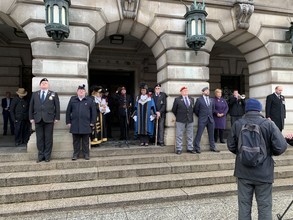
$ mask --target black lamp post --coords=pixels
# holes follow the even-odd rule
[[[205,10],[205,5],[204,0],[203,0],[203,4],[199,3],[197,5],[196,0],[193,1],[195,2],[191,4],[190,9],[185,5],[186,7],[186,15],[185,13],[184,17],[186,20],[186,38],[187,36],[186,42],[189,47],[190,48],[194,50],[197,55],[197,52],[201,47],[205,45],[207,39],[206,38],[206,16],[208,15],[206,11]]]
[[[290,22],[291,26],[290,26],[288,31],[286,31],[286,40],[291,42],[292,47],[291,50],[292,54],[293,52],[293,22]]]
[[[45,28],[48,35],[50,37],[56,42],[58,48],[60,44],[60,43],[64,38],[68,38],[70,32],[69,29],[69,23],[68,19],[69,15],[69,7],[71,4],[71,0],[44,0],[45,4],[46,16],[46,24]]]

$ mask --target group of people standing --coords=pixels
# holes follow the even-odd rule
[[[218,140],[222,143],[225,143],[223,136],[224,130],[226,127],[226,116],[229,111],[231,119],[231,125],[237,120],[243,116],[245,112],[245,97],[240,95],[237,90],[233,90],[233,95],[226,101],[222,96],[222,89],[215,89],[215,98],[210,98],[210,92],[208,87],[202,88],[202,96],[194,100],[188,93],[187,87],[182,87],[180,90],[181,95],[174,100],[172,111],[176,117],[176,154],[182,154],[183,134],[186,129],[186,138],[187,152],[192,153],[201,153],[200,142],[204,129],[207,128],[210,146],[210,150],[214,152],[219,152],[215,145]],[[31,124],[35,124],[35,128],[37,140],[38,156],[38,162],[43,161],[50,161],[53,142],[53,130],[54,124],[60,120],[60,106],[58,94],[56,92],[49,90],[49,83],[46,77],[40,81],[40,90],[33,93],[30,102],[27,97],[27,93],[24,88],[20,88],[16,91],[17,97],[12,99],[10,93],[8,92],[2,102],[4,124],[3,129],[3,135],[7,134],[8,121],[10,121],[11,134],[15,134],[15,145],[27,144],[31,133]],[[134,134],[140,141],[140,146],[148,146],[150,142],[156,142],[157,145],[164,146],[164,132],[166,112],[167,97],[166,93],[162,92],[160,84],[155,85],[153,90],[148,88],[147,84],[143,83],[140,86],[140,91],[133,104],[131,96],[127,94],[125,86],[120,87],[112,98],[118,103],[118,113],[120,128],[120,140],[129,140],[129,126],[132,118],[134,123]],[[74,160],[78,158],[80,149],[82,146],[83,155],[85,159],[89,159],[89,145],[96,146],[107,140],[107,128],[106,124],[107,114],[111,112],[105,92],[101,86],[92,86],[88,97],[84,84],[78,87],[76,96],[71,97],[66,110],[66,124],[70,127],[70,131],[73,135],[73,145],[74,151],[72,159]],[[274,121],[281,131],[284,127],[285,107],[285,97],[281,95],[282,87],[278,86],[273,94],[267,96],[266,105],[266,117]],[[193,124],[193,113],[198,117],[198,128],[194,139]]]
[[[183,136],[184,131],[186,131],[186,145],[188,153],[201,153],[200,141],[205,128],[207,128],[210,150],[214,152],[219,152],[215,145],[215,142],[220,141],[220,143],[225,143],[224,138],[224,131],[226,127],[226,116],[229,111],[231,122],[231,127],[238,119],[242,118],[245,113],[245,106],[246,104],[245,95],[240,95],[238,90],[234,90],[232,95],[227,100],[222,97],[222,89],[216,89],[214,98],[210,98],[210,92],[208,87],[205,87],[201,90],[202,94],[196,101],[192,97],[188,95],[188,88],[183,86],[180,90],[181,95],[174,100],[172,111],[176,118],[176,154],[182,154]],[[281,131],[284,127],[284,118],[286,117],[285,102],[285,98],[281,93],[283,89],[281,86],[277,86],[274,93],[266,97],[266,117],[274,122]],[[197,116],[198,120],[197,132],[194,139],[194,131],[193,113]]]

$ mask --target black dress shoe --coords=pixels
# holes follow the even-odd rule
[[[177,150],[176,153],[177,154],[179,155],[183,153],[182,152],[181,150]]]
[[[158,145],[162,147],[165,146],[164,143],[158,143]]]
[[[199,154],[202,152],[199,150],[195,150],[196,153]]]
[[[187,152],[192,154],[196,154],[197,152],[193,150],[187,150]]]
[[[212,152],[221,152],[219,150],[215,148],[216,149],[211,149]]]
[[[86,160],[89,160],[90,159],[88,155],[84,156],[85,161]]]
[[[78,157],[74,156],[72,158],[73,162],[75,160],[77,160],[77,158]]]
[[[227,143],[223,140],[221,140],[220,143]]]

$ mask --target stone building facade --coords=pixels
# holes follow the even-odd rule
[[[69,15],[70,33],[69,38],[63,41],[58,49],[53,40],[47,36],[45,29],[45,9],[43,0],[6,0],[0,2],[0,92],[3,97],[6,90],[14,93],[20,85],[33,91],[37,90],[41,78],[47,77],[51,85],[51,89],[59,93],[62,113],[61,121],[55,126],[54,150],[71,150],[71,138],[65,125],[65,110],[70,96],[74,94],[79,83],[89,85],[105,78],[112,80],[112,86],[122,81],[115,81],[116,76],[129,86],[132,95],[138,94],[138,84],[143,81],[152,86],[157,82],[162,84],[162,88],[168,95],[168,100],[165,141],[168,146],[174,144],[175,127],[175,117],[170,111],[174,98],[178,95],[180,86],[187,86],[191,95],[197,97],[204,86],[209,86],[211,90],[218,88],[229,89],[237,87],[248,97],[258,98],[264,105],[266,96],[274,91],[275,86],[282,85],[286,99],[287,116],[284,133],[292,130],[293,108],[292,100],[293,92],[293,57],[291,51],[291,42],[287,42],[285,36],[291,21],[293,8],[292,0],[277,1],[269,0],[206,0],[207,21],[206,26],[207,44],[196,54],[186,46],[185,23],[184,15],[186,11],[184,4],[191,5],[192,1],[165,0],[71,0]],[[123,43],[117,44],[110,40],[113,35],[123,36]],[[35,140],[33,135],[28,146],[28,151],[35,151]]]

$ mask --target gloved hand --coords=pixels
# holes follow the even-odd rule
[[[133,116],[133,119],[136,123],[137,119],[137,116]]]
[[[155,118],[155,116],[151,115],[150,114],[150,119],[152,122]]]

